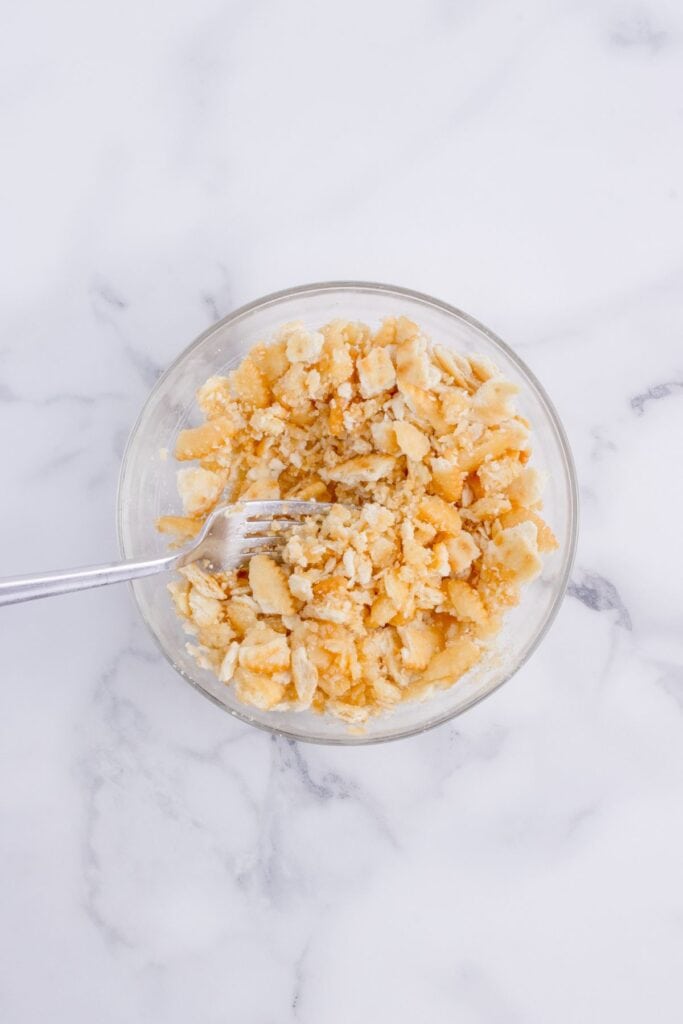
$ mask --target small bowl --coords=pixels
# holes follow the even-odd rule
[[[276,293],[242,307],[207,330],[181,354],[157,382],[132,431],[123,460],[118,497],[118,530],[121,553],[127,559],[157,556],[167,552],[167,539],[156,532],[155,519],[178,508],[175,459],[161,457],[162,448],[173,452],[178,431],[201,420],[195,397],[196,390],[209,376],[225,374],[240,361],[247,351],[284,322],[301,319],[308,327],[317,327],[336,317],[363,321],[374,327],[385,317],[404,315],[416,321],[435,341],[461,352],[489,355],[507,377],[519,386],[518,407],[532,424],[533,463],[547,476],[543,513],[559,540],[559,550],[544,558],[543,574],[524,589],[520,605],[506,616],[505,625],[484,660],[451,688],[433,694],[422,702],[408,702],[369,720],[363,733],[351,731],[344,721],[311,712],[263,711],[239,703],[232,688],[219,682],[209,671],[199,668],[184,646],[188,640],[167,593],[168,576],[163,575],[135,581],[133,589],[141,614],[170,664],[193,686],[235,717],[258,727],[295,739],[333,744],[364,744],[414,735],[457,716],[500,687],[523,665],[548,631],[564,595],[574,555],[577,531],[577,486],[574,466],[566,436],[554,407],[534,375],[506,344],[470,316],[427,295],[386,285],[352,282],[332,282],[304,286]]]

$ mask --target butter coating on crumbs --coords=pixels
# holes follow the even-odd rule
[[[361,323],[336,320],[314,331],[297,322],[284,325],[270,344],[258,344],[228,377],[212,377],[197,392],[205,423],[180,433],[174,457],[187,465],[179,470],[177,483],[185,514],[159,519],[158,528],[184,541],[194,536],[218,501],[294,498],[340,503],[331,511],[288,530],[281,561],[259,554],[236,573],[210,573],[195,563],[169,586],[177,611],[195,640],[187,646],[199,664],[215,673],[243,702],[261,709],[314,709],[357,724],[401,701],[426,697],[435,687],[450,687],[479,660],[507,610],[518,603],[522,586],[540,572],[542,554],[558,547],[553,532],[540,516],[542,480],[531,464],[529,423],[515,411],[515,388],[488,359],[461,355],[428,341],[416,324],[403,317],[385,320],[376,332]]]

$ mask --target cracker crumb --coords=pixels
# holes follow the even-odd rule
[[[542,555],[557,548],[557,540],[541,516],[543,479],[530,464],[530,426],[515,410],[516,387],[488,360],[432,345],[416,323],[402,317],[385,320],[374,333],[367,325],[338,319],[315,330],[299,322],[283,325],[271,342],[260,342],[227,377],[213,377],[199,388],[198,401],[206,420],[179,433],[174,449],[179,468],[178,487],[184,514],[163,516],[156,526],[182,543],[196,534],[219,499],[296,498],[336,503],[332,510],[289,527],[279,562],[264,553],[234,572],[215,572],[196,564],[187,566],[169,586],[172,602],[194,642],[186,646],[200,665],[233,688],[239,700],[263,710],[287,708],[337,716],[358,732],[369,719],[407,700],[427,700],[434,689],[452,686],[480,660],[502,623],[504,612],[520,600],[522,587],[542,570]]]

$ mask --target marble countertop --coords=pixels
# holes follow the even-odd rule
[[[420,738],[367,749],[329,749],[283,742],[233,721],[187,687],[160,658],[124,587],[4,609],[1,614],[0,775],[0,1013],[4,1022],[329,1023],[377,1020],[507,1024],[680,1021],[683,1010],[683,622],[681,439],[683,435],[683,10],[673,0],[558,2],[243,3],[236,0],[104,5],[29,0],[8,10],[0,42],[0,198],[2,293],[0,306],[1,574],[115,558],[114,499],[124,439],[157,374],[204,328],[243,302],[288,285],[335,278],[379,280],[429,292],[474,314],[515,347],[553,395],[571,438],[581,483],[582,533],[569,595],[546,642],[510,684],[465,716]]]

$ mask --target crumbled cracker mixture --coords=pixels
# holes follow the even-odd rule
[[[336,320],[313,332],[297,322],[284,325],[270,344],[258,344],[230,375],[208,379],[197,394],[206,423],[180,433],[174,456],[193,465],[179,470],[178,485],[185,515],[162,517],[157,526],[182,541],[194,536],[218,501],[291,498],[340,503],[333,510],[288,530],[281,560],[259,554],[236,573],[210,573],[194,563],[169,587],[178,612],[195,639],[188,647],[200,665],[213,671],[243,702],[261,709],[314,709],[356,724],[401,701],[425,696],[435,687],[450,687],[478,661],[509,607],[519,603],[521,586],[540,572],[542,554],[558,546],[541,514],[541,480],[530,462],[529,423],[514,410],[515,388],[487,358],[466,357],[428,341],[414,322],[400,318],[385,320],[375,333],[365,324]]]

